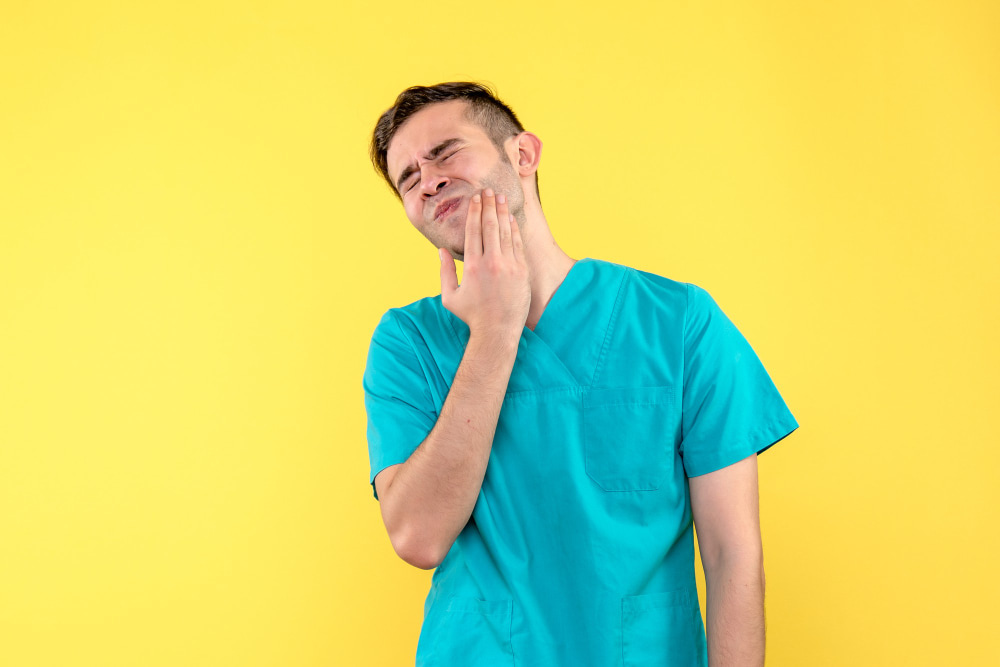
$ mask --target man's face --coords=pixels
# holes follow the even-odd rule
[[[400,194],[408,220],[436,247],[445,247],[457,258],[463,258],[466,218],[472,196],[488,187],[506,196],[509,210],[520,220],[524,204],[524,196],[519,176],[506,155],[500,155],[483,129],[465,117],[467,102],[459,99],[427,106],[409,118],[391,140],[387,153],[388,173]]]

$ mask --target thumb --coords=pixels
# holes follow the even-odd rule
[[[443,294],[453,292],[458,288],[457,269],[454,260],[450,255],[447,250],[443,248],[439,248],[438,253],[441,263],[440,267],[441,287]]]

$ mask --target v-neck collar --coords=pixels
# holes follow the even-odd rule
[[[579,280],[580,274],[585,273],[590,277],[596,269],[596,261],[590,258],[583,258],[575,261],[556,289],[551,296],[534,328],[523,327],[523,331],[539,335],[539,327],[543,325],[543,330],[549,327],[548,322],[559,320],[559,312],[565,310],[574,300],[580,296],[581,288],[589,280]],[[444,309],[448,315],[447,319],[451,324],[454,333],[463,350],[468,343],[470,332],[467,324],[455,315]]]
[[[621,285],[626,275],[625,267],[585,257],[575,262],[551,297],[534,329],[523,328],[518,351],[518,366],[542,364],[537,373],[522,369],[531,377],[536,389],[570,385],[591,386],[609,329]],[[462,320],[449,312],[447,317],[457,343],[459,358],[463,354],[469,339],[469,328]],[[510,389],[515,391],[528,389],[519,380],[522,373],[515,372],[512,376]]]
[[[561,282],[554,291],[534,327],[531,331],[544,340],[546,329],[550,328],[550,323],[557,327],[560,320],[560,314],[573,304],[581,295],[582,288],[588,283],[588,279],[596,269],[594,260],[590,258],[583,258],[575,261]]]

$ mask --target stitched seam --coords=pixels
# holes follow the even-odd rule
[[[623,273],[610,320],[608,325],[596,368],[590,386],[595,386],[599,378],[610,342],[611,337],[616,323],[624,293],[624,288],[628,278],[631,276],[632,269],[626,267]]]
[[[434,404],[434,393],[429,371],[424,361],[418,353],[415,345],[412,339],[399,322],[399,315],[394,311],[397,309],[390,309],[391,318],[399,331],[401,336],[407,343],[420,369],[427,387],[428,398],[430,398],[432,411],[435,421],[439,415],[439,412]]]
[[[686,344],[687,338],[688,318],[690,307],[690,303],[691,283],[685,283],[685,306],[684,323],[682,329],[682,334],[680,347],[681,353],[680,401],[681,402],[680,435],[680,443],[684,443],[685,433],[684,424],[683,405],[685,389],[685,380],[687,371],[686,366]],[[683,453],[682,447],[678,447],[679,451]]]
[[[510,650],[511,663],[513,667],[517,663],[516,657],[514,653],[513,638],[513,599],[508,606],[509,615],[508,638],[508,646]]]
[[[591,410],[598,410],[606,408],[633,406],[646,407],[663,405],[665,404],[670,405],[673,401],[673,396],[668,394],[669,398],[662,400],[649,400],[626,402],[623,401],[617,402],[598,403],[600,404],[588,403],[587,408]]]
[[[519,390],[505,393],[505,400],[510,399],[515,399],[535,395],[542,395],[562,393],[582,393],[585,388],[577,386],[570,386],[566,387],[559,387],[534,390]]]
[[[624,644],[625,642],[625,601],[624,597],[621,601],[619,612],[620,616],[620,631],[621,647],[622,663],[624,666],[625,654]]]

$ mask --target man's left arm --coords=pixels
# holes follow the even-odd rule
[[[706,580],[707,596],[706,622],[709,667],[763,666],[765,652],[764,571],[759,516],[757,458],[755,454],[739,462],[710,473],[689,478],[692,511]]]

